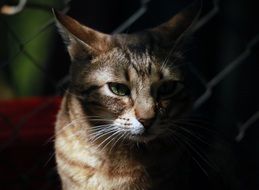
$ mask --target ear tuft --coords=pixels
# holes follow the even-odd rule
[[[53,13],[56,19],[57,26],[67,46],[68,50],[69,53],[72,60],[83,60],[83,59],[95,56],[104,52],[111,48],[111,37],[108,35],[97,31],[83,25],[74,19],[60,12],[53,9]]]
[[[56,21],[56,25],[60,34],[62,37],[66,45],[68,46],[70,41],[69,34],[69,33],[61,23],[60,21],[62,20],[62,16],[64,16],[62,12],[58,11],[53,8],[52,7],[52,12]]]

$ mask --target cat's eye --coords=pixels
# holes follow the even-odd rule
[[[180,85],[178,81],[167,81],[165,82],[158,88],[157,93],[158,98],[167,98],[173,95],[177,92],[177,90]]]
[[[111,83],[113,82],[109,83],[108,84],[110,91],[116,95],[121,96],[126,96],[130,95],[130,90],[127,85],[119,83]]]

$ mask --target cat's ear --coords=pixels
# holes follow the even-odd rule
[[[196,0],[195,2],[190,5],[182,11],[177,14],[168,21],[154,28],[152,28],[148,30],[152,35],[159,45],[165,47],[172,47],[172,45],[180,41],[188,34],[192,31],[192,28],[198,19],[199,16],[201,11],[201,0]]]
[[[53,10],[53,13],[56,19],[57,26],[67,46],[68,51],[73,62],[74,61],[83,61],[87,59],[91,59],[91,58],[100,54],[107,51],[111,46],[111,39],[110,35],[104,34],[81,24],[79,22],[72,18],[57,11]]]

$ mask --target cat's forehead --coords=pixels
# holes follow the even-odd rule
[[[101,54],[94,59],[93,58],[92,63],[100,62],[111,64],[115,64],[118,62],[128,64],[133,64],[137,62],[140,63],[142,63],[143,66],[147,64],[148,63],[150,63],[155,59],[149,51],[148,49],[138,49],[130,47],[114,47],[108,51],[102,54]]]
[[[110,51],[106,52],[106,53],[101,55],[92,61],[92,64],[98,64],[103,67],[107,68],[107,70],[115,71],[126,70],[135,70],[136,73],[140,75],[145,75],[149,74],[150,75],[152,71],[160,69],[159,68],[159,61],[147,50],[138,51],[127,48],[114,48]]]
[[[138,81],[140,77],[145,77],[149,78],[153,80],[159,80],[162,78],[175,79],[179,78],[179,72],[170,68],[173,68],[168,64],[166,64],[166,60],[162,60],[158,58],[154,55],[147,49],[139,49],[139,47],[125,47],[123,48],[114,48],[106,53],[99,56],[92,60],[92,65],[98,65],[97,69],[98,75],[108,75],[113,78],[118,79],[124,78],[127,80],[131,80],[138,79]]]

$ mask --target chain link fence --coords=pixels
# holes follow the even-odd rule
[[[51,8],[55,8],[67,12],[85,23],[90,23],[90,26],[109,33],[127,32],[145,28],[163,22],[192,1],[145,0],[123,1],[113,0],[109,2],[99,0],[81,2],[60,0],[56,1],[38,1],[28,0],[12,1],[5,0],[0,2],[1,13],[0,20],[0,95],[2,100],[0,111],[0,169],[0,189],[58,189],[59,185],[53,155],[53,140],[47,141],[53,135],[55,116],[60,101],[56,96],[64,89],[67,81],[66,75],[69,63],[69,59],[55,28]],[[258,145],[258,131],[256,127],[259,123],[259,90],[257,82],[259,78],[258,54],[259,28],[255,21],[259,16],[252,1],[241,0],[233,2],[229,0],[225,1],[216,0],[203,2],[203,10],[200,18],[194,27],[193,43],[187,53],[188,67],[193,81],[194,95],[194,113],[210,119],[214,126],[213,130],[220,131],[233,143],[237,158],[238,170],[242,179],[241,184],[246,189],[255,187],[259,188],[259,175],[258,162],[259,158]],[[12,101],[3,99],[19,96],[48,96],[48,98],[34,98]],[[48,122],[54,124],[46,129],[43,128]],[[42,117],[49,117],[49,121],[43,122]]]

